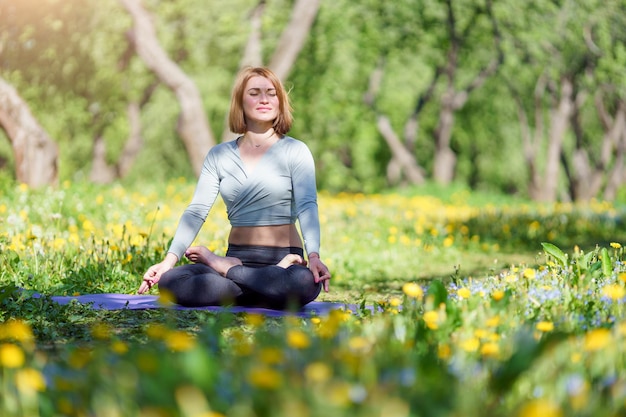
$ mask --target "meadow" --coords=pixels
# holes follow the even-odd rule
[[[186,417],[249,416],[626,416],[626,321],[623,316],[626,287],[624,209],[607,202],[544,205],[517,199],[470,192],[461,188],[396,190],[378,195],[321,193],[322,257],[333,273],[331,292],[321,294],[319,300],[356,305],[321,316],[288,315],[284,317],[164,309],[103,311],[76,303],[61,307],[49,296],[97,293],[135,293],[145,269],[162,259],[179,217],[193,192],[194,183],[179,179],[163,184],[97,186],[65,182],[55,189],[34,190],[4,181],[0,188],[0,410],[3,416],[182,416]],[[228,225],[222,204],[216,205],[197,240],[221,255],[225,251]]]

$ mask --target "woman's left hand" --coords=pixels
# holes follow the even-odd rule
[[[329,282],[331,275],[327,267],[316,254],[312,254],[312,256],[309,256],[308,262],[309,264],[309,268],[312,272],[316,283],[322,282],[323,288],[325,292],[329,292]]]

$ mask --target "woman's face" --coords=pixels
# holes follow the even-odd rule
[[[267,78],[260,76],[254,76],[247,81],[244,91],[243,102],[243,110],[248,128],[253,124],[273,124],[273,121],[278,117],[279,107],[279,100],[274,85]]]

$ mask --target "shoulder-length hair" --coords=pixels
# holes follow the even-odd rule
[[[264,67],[246,67],[240,71],[235,82],[232,92],[230,108],[228,120],[230,130],[234,133],[242,134],[246,132],[247,128],[243,108],[243,98],[247,82],[254,76],[260,76],[266,78],[272,83],[275,88],[279,103],[278,117],[274,120],[273,127],[276,133],[283,135],[289,131],[293,122],[292,109],[289,100],[288,94],[280,80],[273,71]]]

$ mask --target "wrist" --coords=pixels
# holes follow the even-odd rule
[[[308,253],[308,258],[310,259],[315,258],[320,259],[320,257],[318,253],[314,252],[309,254]]]

